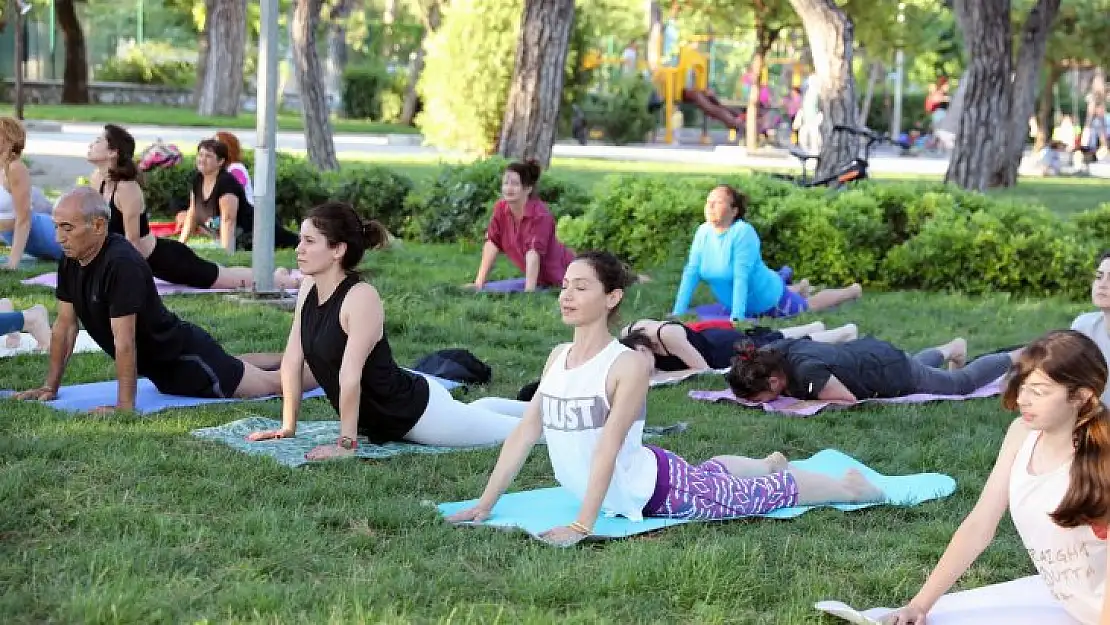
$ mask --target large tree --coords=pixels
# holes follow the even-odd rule
[[[324,170],[335,170],[339,168],[335,150],[323,74],[319,57],[316,37],[323,0],[295,0],[291,29],[293,48],[293,63],[299,92],[309,160],[317,167]]]
[[[749,91],[746,111],[745,142],[748,150],[754,150],[758,147],[760,110],[760,80],[767,61],[767,55],[786,28],[793,26],[798,17],[786,0],[751,0],[751,16],[752,30],[755,36],[755,49],[749,69],[752,79]]]
[[[201,74],[203,80],[199,87],[197,102],[198,114],[206,116],[233,116],[238,115],[243,88],[243,69],[246,51],[246,0],[210,0],[206,5],[205,25],[204,29],[206,42],[204,58],[205,68]]]
[[[422,41],[410,61],[408,72],[408,79],[403,99],[401,114],[399,120],[401,124],[412,125],[416,115],[419,102],[417,87],[425,62],[425,50],[428,39],[439,29],[441,17],[441,8],[447,0],[409,0],[411,9],[418,17],[423,27]]]
[[[1062,0],[1036,0],[1026,18],[1020,33],[1020,43],[1013,82],[1009,128],[1005,136],[1005,145],[995,164],[988,183],[989,187],[1009,187],[1016,184],[1018,171],[1029,132],[1029,120],[1035,110],[1037,91],[1046,53],[1047,42]]]
[[[62,102],[69,104],[87,104],[89,100],[88,77],[88,66],[84,34],[76,11],[75,0],[55,0],[54,8],[58,26],[61,30],[65,49]]]
[[[964,96],[957,110],[951,113],[959,115],[955,128],[955,145],[944,180],[967,189],[983,191],[988,188],[1008,147],[1011,119],[1013,86],[1011,76],[1013,62],[1010,20],[1011,0],[955,0],[954,7],[969,64],[963,76]]]
[[[517,43],[514,70],[501,131],[498,151],[505,157],[521,159],[534,159],[546,168],[549,162],[557,128],[569,38],[575,15],[575,0],[524,0],[524,10]]]
[[[841,164],[856,156],[860,147],[859,139],[846,133],[833,133],[834,125],[857,126],[857,106],[852,68],[854,28],[852,22],[833,0],[790,0],[791,5],[801,18],[808,40],[814,64],[816,82],[823,121],[821,127],[822,142],[819,164],[815,173],[816,177],[832,176]]]

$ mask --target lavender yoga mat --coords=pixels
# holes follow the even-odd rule
[[[752,408],[762,408],[764,411],[802,417],[812,416],[827,408],[846,408],[868,403],[891,404],[908,404],[938,401],[956,401],[992,397],[1001,393],[1001,377],[967,395],[950,395],[916,394],[893,398],[881,398],[867,399],[849,403],[823,400],[803,400],[782,396],[770,402],[761,403],[736,398],[731,390],[711,391],[689,391],[689,397],[696,400],[715,402],[729,402]]]
[[[509,293],[524,292],[526,282],[526,278],[516,278],[490,282],[487,282],[479,292],[504,293]],[[536,291],[545,291],[548,287],[538,287]]]
[[[160,295],[208,294],[237,292],[243,289],[200,289],[183,285],[174,284],[155,278],[155,284]],[[57,272],[51,272],[23,280],[21,284],[29,286],[43,286],[51,288],[57,288]],[[293,295],[297,294],[297,289],[286,289],[287,293]]]

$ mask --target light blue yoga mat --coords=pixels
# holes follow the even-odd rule
[[[40,260],[33,256],[26,254],[24,254],[19,264],[19,268],[30,268],[40,262],[46,263],[55,261]],[[0,265],[3,265],[7,263],[9,259],[9,255],[0,255]]]
[[[53,408],[69,412],[81,412],[116,403],[118,386],[116,380],[60,387],[57,399],[43,403]],[[148,378],[138,379],[135,411],[142,414],[149,414],[170,408],[179,408],[240,401],[257,401],[277,398],[277,395],[246,400],[236,398],[220,399],[205,399],[161,394]],[[437,381],[449,390],[461,385],[457,382],[423,374],[431,380]],[[324,397],[323,389],[315,389],[304,394],[304,398]],[[8,397],[15,392],[9,390],[0,392],[0,397]]]
[[[823,450],[810,458],[790,463],[799,469],[840,477],[848,468],[855,468],[884,491],[887,500],[881,503],[841,504],[826,506],[799,506],[782,509],[760,516],[781,519],[793,518],[820,507],[832,507],[846,512],[878,505],[911,506],[933,499],[947,497],[955,491],[955,480],[947,475],[928,473],[899,476],[884,476],[844,453],[834,450]],[[506,529],[520,529],[536,537],[540,534],[555,527],[567,525],[576,519],[581,504],[570,492],[560,487],[512,493],[502,496],[484,525]],[[601,517],[596,522],[591,540],[622,538],[691,522],[683,519],[646,518],[641,522],[634,522],[622,517]],[[467,501],[439,504],[439,510],[445,517],[477,504],[477,499]]]
[[[245,439],[252,432],[280,429],[282,421],[256,416],[238,420],[217,426],[197,429],[191,432],[196,437],[223,443],[236,450],[247,454],[267,456],[286,466],[295,467],[310,463],[305,457],[306,452],[321,444],[333,444],[339,436],[339,422],[334,420],[324,421],[299,421],[297,427],[297,435],[293,438],[253,442]],[[403,442],[392,442],[380,445],[372,444],[360,436],[360,443],[353,457],[365,459],[383,459],[406,453],[435,454],[498,447],[500,443],[475,447],[447,447],[429,446]],[[668,426],[650,426],[645,429],[645,437],[651,437],[685,431],[688,424],[679,423]]]

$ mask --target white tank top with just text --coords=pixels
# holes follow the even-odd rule
[[[586,362],[572,369],[566,368],[570,345],[564,346],[536,390],[540,397],[543,428],[550,459],[557,481],[582,501],[586,494],[594,456],[611,408],[607,393],[608,374],[615,360],[629,349],[614,339],[607,347]],[[602,504],[602,514],[623,516],[633,521],[642,521],[644,507],[652,495],[656,485],[657,465],[655,454],[642,444],[646,411],[637,416],[618,452],[611,481]]]
[[[1031,457],[1041,432],[1030,433],[1020,450],[1010,471],[1009,500],[1011,518],[1038,573],[1052,594],[1070,615],[1085,625],[1096,625],[1099,621],[1105,591],[1107,558],[1105,537],[1100,538],[1090,525],[1066,529],[1055,524],[1049,515],[1058,507],[1070,484],[1071,461],[1042,475],[1032,475],[1029,471]]]

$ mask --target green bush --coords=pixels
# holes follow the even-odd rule
[[[153,218],[160,220],[173,220],[175,216],[173,208],[183,202],[188,206],[190,190],[190,182],[195,171],[195,159],[191,157],[184,157],[181,163],[174,167],[156,169],[142,173],[142,184],[145,206]]]
[[[423,185],[406,199],[406,210],[411,216],[403,230],[406,236],[429,242],[464,240],[479,240],[484,236],[495,202],[500,196],[501,178],[509,161],[500,157],[492,157],[464,165],[449,165],[444,167],[432,183]],[[542,176],[538,184],[538,196],[556,216],[581,214],[587,198],[586,192],[574,183],[557,177]]]
[[[350,66],[344,72],[342,78],[342,100],[344,117],[352,119],[380,119],[382,115],[382,97],[391,79],[382,67],[370,65]]]
[[[95,79],[99,81],[157,85],[184,88],[192,87],[196,78],[196,67],[194,62],[179,58],[168,49],[146,46],[132,46],[120,56],[110,58],[95,69]]]
[[[399,232],[406,220],[405,200],[414,187],[412,181],[406,177],[384,167],[375,166],[345,168],[339,171],[337,185],[331,197],[335,200],[350,203],[364,219],[376,219],[393,233]]]
[[[618,145],[644,141],[647,134],[652,131],[657,118],[648,111],[648,104],[653,91],[653,84],[637,75],[635,76],[622,76],[610,84],[608,92],[596,98],[586,110],[588,123],[601,129],[609,142]]]
[[[436,146],[486,154],[492,153],[499,137],[515,59],[515,51],[522,9],[522,0],[456,0],[444,7],[441,27],[426,39],[425,67],[418,83],[418,91],[423,101],[423,111],[417,118],[416,123],[429,143]]]

